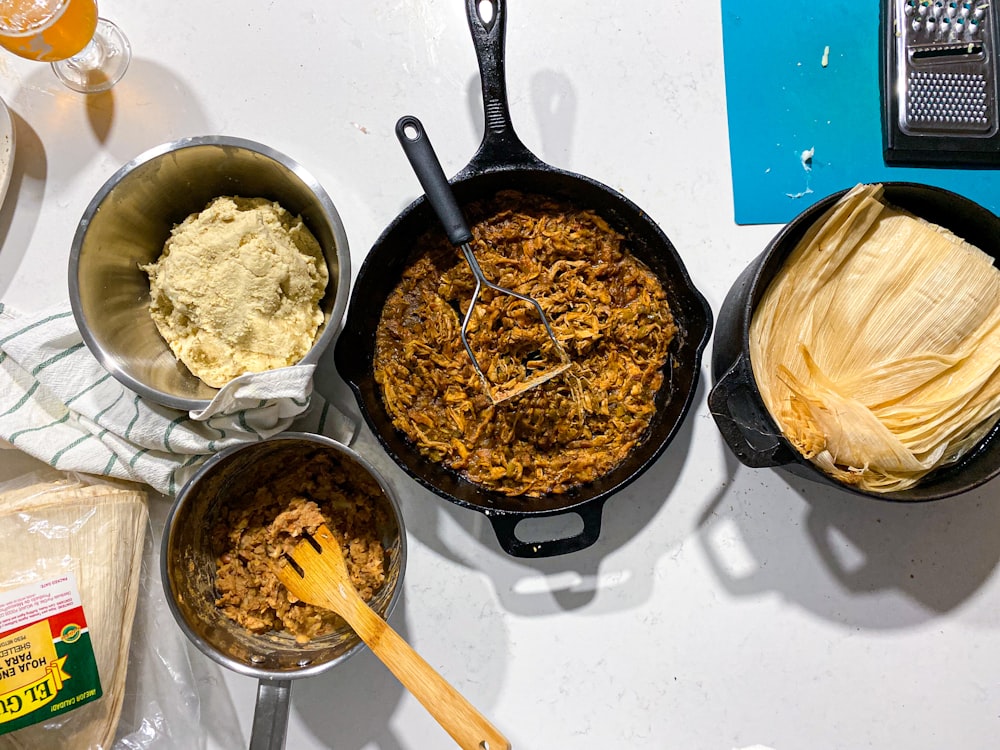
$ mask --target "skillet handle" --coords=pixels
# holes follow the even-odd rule
[[[543,166],[542,162],[524,146],[514,131],[509,110],[504,59],[506,14],[506,0],[466,0],[467,17],[477,58],[480,73],[485,120],[485,126],[482,144],[470,163],[458,176],[479,172],[484,167],[500,165],[533,168]],[[485,2],[492,6],[492,17],[487,21],[481,16],[479,8],[481,2]]]
[[[471,241],[472,237],[470,230],[427,134],[420,120],[413,116],[405,115],[398,120],[395,127],[397,137],[428,199],[453,245],[460,246]]]
[[[709,394],[708,401],[709,410],[723,438],[740,462],[751,468],[772,467],[792,463],[796,455],[776,426],[765,406],[755,381],[749,360],[742,352],[735,362],[715,384]]]
[[[540,558],[558,556],[582,550],[594,544],[600,536],[604,500],[589,501],[585,506],[566,512],[579,514],[585,527],[578,535],[560,539],[525,542],[516,537],[515,530],[519,522],[525,519],[525,515],[515,513],[495,515],[491,513],[487,516],[493,528],[499,543],[506,553],[514,557],[529,558]]]

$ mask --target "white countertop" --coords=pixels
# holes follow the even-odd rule
[[[696,402],[679,435],[649,471],[606,504],[601,539],[589,550],[532,562],[503,554],[483,516],[438,499],[396,470],[365,431],[356,446],[385,468],[401,495],[410,544],[404,592],[390,622],[522,750],[706,749],[855,750],[993,749],[1000,732],[1000,510],[998,482],[944,502],[912,506],[870,501],[775,471],[743,468],[725,447],[705,404],[710,374],[706,363]],[[379,233],[420,191],[392,130],[403,113],[421,117],[449,176],[465,165],[478,145],[483,127],[478,72],[461,1],[425,0],[350,3],[104,0],[101,13],[121,25],[134,47],[133,65],[112,94],[89,99],[60,87],[47,66],[0,55],[0,93],[15,115],[17,151],[8,197],[0,213],[0,299],[25,310],[66,299],[66,263],[75,226],[92,195],[117,168],[149,147],[188,135],[225,134],[259,140],[306,165],[330,193],[347,227],[355,273]],[[628,196],[660,223],[716,313],[734,278],[777,231],[777,226],[738,227],[733,223],[719,9],[714,3],[582,2],[510,4],[507,32],[507,78],[513,122],[524,143],[545,162],[596,178]],[[430,750],[454,745],[373,656],[365,651],[329,672],[294,685],[287,748],[352,750]],[[257,683],[192,655],[200,682],[197,714],[208,748],[246,747]],[[0,453],[8,475],[31,462]]]

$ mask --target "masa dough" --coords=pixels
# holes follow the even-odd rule
[[[150,277],[150,313],[158,329],[178,359],[209,386],[220,387],[239,375],[294,365],[308,352],[325,317],[319,305],[330,277],[320,245],[302,221],[277,204],[264,198],[217,197],[203,210],[175,226],[158,261],[141,267]]]

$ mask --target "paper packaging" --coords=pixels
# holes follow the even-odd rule
[[[112,745],[122,707],[129,648],[139,588],[143,544],[148,521],[146,493],[126,484],[89,484],[58,474],[41,481],[26,480],[21,486],[0,488],[0,593],[0,748],[82,748],[103,749]]]
[[[0,733],[13,731],[76,708],[101,697],[102,692],[91,640],[75,577],[71,572],[60,576],[31,583],[0,595]]]

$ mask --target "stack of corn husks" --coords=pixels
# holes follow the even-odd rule
[[[131,485],[89,484],[54,473],[0,492],[0,592],[14,593],[27,584],[40,584],[69,577],[76,581],[103,693],[102,697],[28,727],[0,736],[0,748],[61,749],[108,749],[112,744],[122,707],[130,641],[139,588],[142,555],[147,522],[147,494]],[[70,673],[66,684],[81,683],[82,676]]]
[[[814,225],[785,262],[754,313],[750,333],[750,354],[755,378],[765,404],[787,438],[806,458],[837,479],[877,493],[909,488],[934,469],[959,459],[991,429],[1000,415],[1000,274],[990,256],[939,226],[884,203],[882,185],[859,185],[850,191]]]

